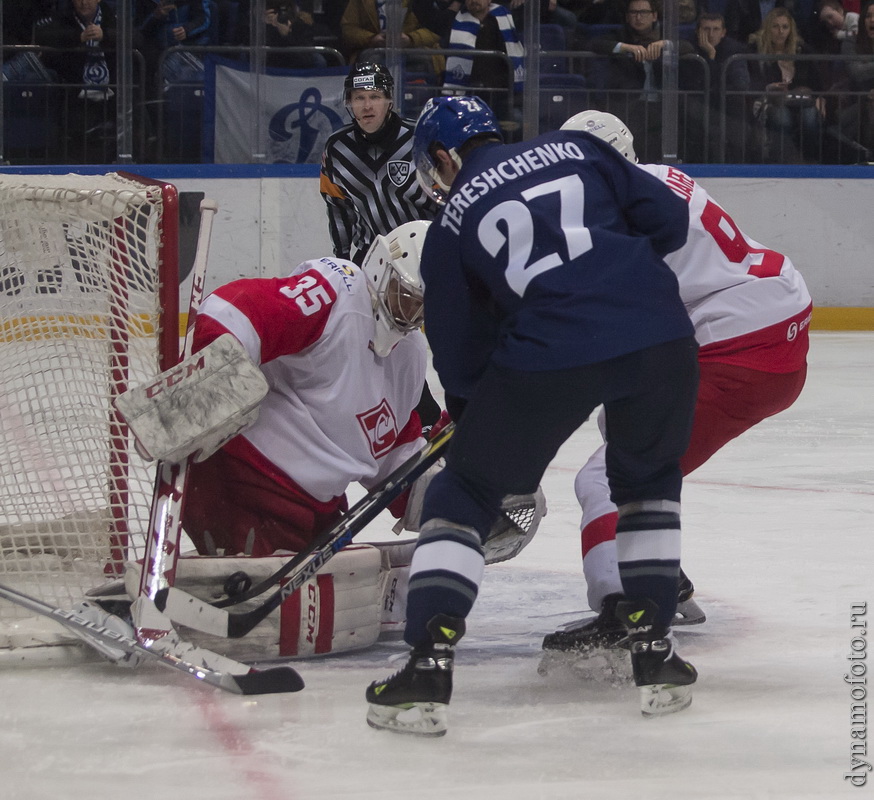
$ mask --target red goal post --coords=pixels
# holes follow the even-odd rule
[[[0,582],[67,609],[108,577],[121,575],[125,560],[142,553],[154,481],[154,467],[138,457],[126,427],[113,408],[113,399],[130,386],[141,383],[178,361],[178,195],[173,185],[125,173],[100,175],[0,175],[0,443]],[[22,618],[22,609],[0,600],[0,661],[19,661],[30,650],[41,661],[66,657],[68,638],[61,627]]]

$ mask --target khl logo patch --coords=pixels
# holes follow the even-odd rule
[[[411,169],[411,164],[407,161],[390,161],[388,164],[388,174],[390,179],[396,186],[401,187],[406,183],[410,175]]]

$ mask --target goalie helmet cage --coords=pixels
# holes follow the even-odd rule
[[[155,469],[138,456],[128,431],[112,405],[115,396],[176,363],[179,355],[178,298],[178,201],[175,186],[124,173],[100,175],[0,175],[0,449],[0,582],[31,594],[51,605],[68,608],[89,590],[122,573],[124,561],[141,553],[149,520]],[[63,660],[80,649],[63,647],[70,639],[61,627],[22,618],[22,608],[0,601],[0,662]]]

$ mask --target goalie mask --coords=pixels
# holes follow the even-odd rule
[[[612,114],[595,110],[588,110],[578,113],[570,118],[561,126],[561,130],[568,130],[585,131],[608,143],[623,156],[633,163],[639,162],[633,147],[633,136],[623,121]]]
[[[503,140],[498,122],[489,106],[478,97],[438,97],[430,99],[425,105],[416,123],[413,144],[413,163],[417,171],[417,178],[424,191],[438,203],[443,204],[451,188],[440,179],[434,154],[436,145],[442,147],[460,167],[462,162],[457,150],[466,142],[477,135],[490,134]]]
[[[424,221],[413,221],[399,226],[386,235],[377,237],[369,249],[362,266],[371,296],[373,312],[376,325],[374,338],[372,343],[374,352],[381,357],[387,356],[398,342],[407,334],[421,327],[423,320],[423,285],[420,273],[421,251],[430,222]]]

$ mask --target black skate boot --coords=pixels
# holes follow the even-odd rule
[[[566,652],[582,655],[589,655],[597,650],[618,648],[628,635],[626,628],[616,617],[616,605],[624,596],[620,594],[610,594],[604,598],[600,613],[594,619],[573,623],[570,626],[545,636],[542,645],[542,650]]]
[[[367,716],[367,723],[374,728],[422,736],[443,736],[447,729],[447,708],[452,692],[452,677],[455,645],[465,633],[464,620],[441,614],[431,619],[427,626],[432,640],[412,649],[408,662],[401,670],[385,680],[372,683],[366,691],[366,699],[370,705]],[[402,712],[411,712],[401,716]]]
[[[682,710],[690,705],[692,698],[691,686],[697,680],[697,670],[676,653],[669,628],[657,626],[652,623],[658,608],[652,601],[634,602],[622,599],[616,606],[617,617],[627,627],[628,631],[634,680],[640,691],[642,714],[647,717],[658,716]]]

